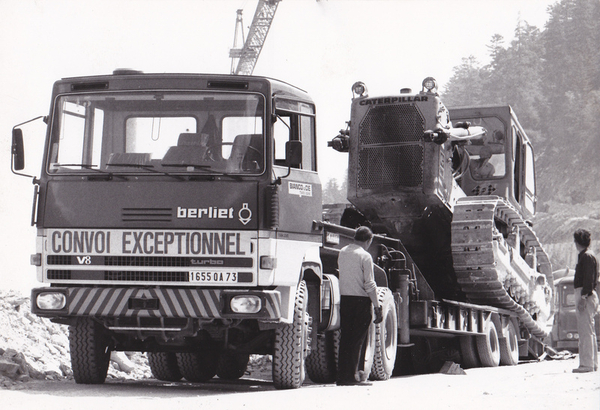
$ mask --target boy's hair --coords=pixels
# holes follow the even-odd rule
[[[591,236],[590,232],[584,229],[577,229],[574,233],[574,238],[575,242],[582,246],[586,248],[588,248],[591,242]]]
[[[355,240],[361,242],[365,242],[369,240],[373,237],[373,233],[370,228],[369,228],[365,226],[360,226],[356,231],[354,237]]]

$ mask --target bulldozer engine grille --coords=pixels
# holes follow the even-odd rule
[[[359,188],[370,189],[382,186],[388,185],[410,187],[416,187],[421,185],[423,180],[422,168],[423,148],[419,145],[411,145],[407,146],[401,146],[369,147],[361,149],[359,153],[359,169],[358,184]]]
[[[418,109],[413,105],[379,105],[369,109],[359,126],[358,181],[358,188],[371,189],[385,185],[408,187],[417,187],[423,184],[423,160],[424,150],[421,142],[424,131],[424,120]]]

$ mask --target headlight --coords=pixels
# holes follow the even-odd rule
[[[233,297],[230,302],[230,306],[232,311],[236,313],[250,314],[257,313],[262,309],[262,303],[260,297],[255,295],[239,295]]]
[[[422,84],[423,90],[429,92],[433,93],[437,93],[437,81],[432,77],[428,77],[424,79]]]
[[[66,298],[65,294],[56,292],[45,292],[39,294],[36,299],[36,303],[37,307],[41,310],[58,310],[63,309],[66,305]]]
[[[355,96],[360,97],[366,97],[368,94],[367,88],[365,84],[364,83],[359,81],[360,82],[355,82],[352,87],[352,91]]]

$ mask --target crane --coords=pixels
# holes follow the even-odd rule
[[[281,0],[259,0],[248,34],[244,42],[244,33],[242,14],[243,10],[239,9],[237,11],[233,48],[230,49],[231,67],[231,74],[247,75],[251,75],[253,71],[265,41],[276,11],[278,4]],[[243,47],[238,46],[243,41]]]

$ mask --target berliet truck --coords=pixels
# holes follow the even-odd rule
[[[550,264],[530,225],[536,205],[532,146],[509,106],[448,110],[440,100],[434,79],[426,79],[419,93],[406,92],[377,98],[369,97],[362,82],[355,85],[349,127],[328,144],[349,155],[349,203],[339,223],[322,222],[321,184],[317,172],[316,108],[308,93],[286,83],[264,77],[197,74],[146,74],[131,70],[118,70],[110,75],[68,78],[55,82],[48,116],[40,117],[48,124],[41,173],[33,179],[35,190],[32,222],[37,228],[37,251],[30,259],[43,286],[32,290],[32,312],[68,326],[73,375],[77,383],[103,383],[106,377],[111,351],[146,351],[150,367],[157,380],[204,382],[216,376],[234,381],[244,375],[251,354],[272,355],[272,379],[277,388],[300,388],[307,374],[314,382],[327,383],[335,380],[340,320],[337,257],[340,248],[351,241],[357,225],[370,225],[377,235],[371,247],[384,322],[372,326],[365,349],[364,373],[376,381],[409,371],[435,371],[447,360],[463,363],[463,367],[515,365],[520,357],[538,353],[550,310],[552,282]],[[29,177],[24,168],[24,146],[33,139],[24,123],[13,128],[12,171]]]

